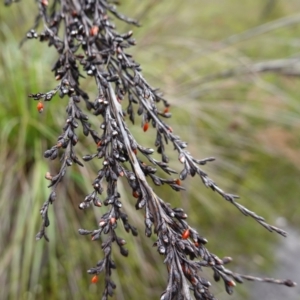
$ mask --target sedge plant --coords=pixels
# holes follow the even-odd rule
[[[156,238],[154,245],[163,258],[168,274],[166,287],[161,296],[161,300],[174,299],[216,299],[210,290],[211,283],[203,275],[203,268],[211,269],[215,281],[222,281],[228,294],[232,294],[235,285],[245,280],[268,282],[292,287],[296,284],[288,279],[261,278],[237,273],[228,269],[226,265],[231,261],[230,257],[220,258],[206,247],[207,241],[196,228],[201,224],[190,225],[187,220],[187,214],[182,208],[174,207],[158,196],[156,189],[165,184],[176,192],[185,190],[183,183],[188,176],[195,177],[246,216],[249,216],[268,230],[286,237],[286,232],[268,223],[260,216],[237,202],[238,196],[224,191],[207,175],[202,166],[213,161],[213,157],[199,159],[189,152],[187,143],[178,136],[166,120],[171,117],[170,105],[160,92],[149,84],[143,75],[141,66],[127,50],[135,44],[132,30],[121,34],[117,31],[114,20],[118,19],[134,26],[139,26],[138,22],[123,15],[116,8],[117,1],[100,0],[39,0],[36,2],[38,12],[33,27],[26,35],[26,39],[36,39],[47,44],[57,52],[57,58],[52,67],[52,71],[58,84],[46,92],[33,93],[28,96],[37,101],[37,110],[41,113],[56,95],[63,99],[61,108],[66,110],[65,122],[56,143],[44,152],[44,157],[54,161],[59,159],[60,165],[59,171],[55,174],[47,172],[45,177],[49,182],[50,193],[40,209],[42,224],[36,236],[37,240],[44,239],[48,241],[47,228],[50,224],[48,213],[50,207],[59,201],[58,188],[70,167],[74,164],[84,167],[90,160],[97,160],[98,170],[91,187],[90,193],[78,203],[79,209],[84,210],[94,206],[102,211],[106,207],[95,229],[78,229],[79,234],[91,236],[92,241],[101,240],[102,257],[88,270],[92,282],[97,284],[98,280],[104,280],[103,300],[113,295],[116,285],[112,278],[113,270],[117,267],[112,255],[112,247],[118,247],[121,255],[128,257],[125,238],[118,235],[116,228],[122,224],[126,231],[137,237],[138,232],[123,207],[121,194],[118,188],[118,182],[126,182],[135,200],[135,208],[144,214],[145,234],[148,238],[154,234]],[[128,122],[140,124],[144,133],[152,126],[155,132],[154,141],[155,149],[147,148],[140,144],[130,130]],[[88,153],[79,159],[76,146],[81,142],[79,131],[95,145],[93,153]],[[178,159],[182,166],[181,170],[175,170],[170,166],[166,144],[171,144],[178,155]],[[93,80],[97,94],[96,99],[91,99],[89,91],[83,89],[81,83],[86,80]],[[94,127],[89,120],[91,115],[97,117],[98,126]],[[159,168],[166,176],[160,175]],[[100,272],[105,274],[99,279]],[[7,0],[6,5],[13,1]]]

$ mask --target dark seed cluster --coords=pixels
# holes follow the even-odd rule
[[[114,1],[104,0],[54,0],[50,3],[46,0],[38,0],[38,13],[34,27],[27,34],[27,39],[37,39],[57,49],[58,59],[51,68],[58,85],[47,93],[30,94],[30,97],[39,101],[38,111],[42,111],[44,101],[51,101],[54,95],[58,94],[61,98],[68,99],[65,123],[55,145],[44,152],[44,156],[51,160],[60,159],[60,171],[54,175],[47,173],[45,177],[50,183],[51,193],[40,210],[43,220],[42,227],[36,237],[48,240],[45,229],[49,226],[48,209],[57,197],[56,190],[67,170],[73,163],[83,166],[83,162],[76,156],[76,146],[78,142],[78,128],[95,143],[95,152],[84,155],[82,160],[86,162],[98,158],[99,170],[92,184],[90,192],[79,205],[79,209],[86,209],[93,205],[97,207],[107,206],[108,208],[99,221],[98,229],[92,230],[79,229],[80,235],[90,235],[93,241],[107,236],[101,247],[105,256],[87,273],[94,275],[91,282],[97,282],[97,277],[101,272],[105,273],[105,288],[102,299],[112,296],[116,286],[111,277],[112,270],[117,268],[112,258],[112,247],[115,243],[124,257],[128,255],[125,240],[116,233],[117,225],[122,223],[126,231],[136,236],[138,231],[129,221],[126,213],[122,207],[122,196],[118,190],[117,183],[121,176],[125,178],[136,201],[136,210],[143,209],[145,217],[145,234],[149,237],[154,233],[157,237],[155,244],[157,250],[163,257],[168,273],[167,287],[160,298],[165,300],[178,299],[187,299],[210,300],[215,299],[210,290],[211,283],[206,280],[201,272],[203,268],[211,268],[215,281],[223,280],[227,293],[231,294],[236,283],[242,283],[244,279],[276,283],[291,286],[295,284],[289,280],[264,279],[233,273],[224,266],[232,260],[228,257],[221,259],[206,248],[207,240],[187,223],[187,215],[182,208],[175,208],[162,200],[148,184],[149,179],[157,186],[167,185],[176,191],[183,190],[182,182],[189,176],[199,176],[205,186],[220,194],[223,198],[235,206],[246,216],[250,216],[270,231],[274,231],[284,236],[285,232],[278,228],[267,224],[264,219],[236,202],[237,196],[226,193],[211,180],[201,167],[215,158],[196,159],[186,150],[187,144],[174,134],[172,129],[164,120],[171,116],[169,104],[156,89],[152,88],[143,77],[141,67],[126,50],[135,44],[131,31],[121,34],[117,32],[112,19],[117,18],[125,22],[138,26],[137,22],[122,15],[115,8]],[[137,119],[145,133],[151,125],[156,133],[154,145],[161,158],[158,160],[153,157],[154,149],[146,148],[139,144],[126,125],[126,118],[135,123]],[[98,96],[93,100],[80,86],[80,78],[91,77],[95,82]],[[168,143],[172,144],[183,169],[178,173],[170,167],[166,149]],[[89,122],[89,113],[99,117],[99,128],[95,131]],[[157,169],[163,170],[168,176],[160,178]]]

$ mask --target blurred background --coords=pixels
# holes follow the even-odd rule
[[[133,29],[138,45],[129,51],[142,66],[144,75],[152,86],[160,88],[171,104],[172,119],[168,120],[174,131],[189,143],[189,150],[197,158],[216,157],[216,161],[203,168],[220,187],[227,191],[241,196],[240,203],[266,218],[266,221],[290,232],[288,239],[269,232],[253,220],[242,215],[237,209],[203,186],[198,177],[185,181],[186,192],[176,193],[166,187],[154,190],[163,198],[187,211],[190,224],[209,240],[208,249],[219,256],[230,256],[235,259],[229,268],[239,272],[266,277],[289,278],[300,283],[299,240],[300,208],[299,204],[300,152],[299,128],[300,95],[299,88],[300,62],[300,2],[296,0],[242,0],[189,0],[183,1],[123,0],[118,10],[141,21],[142,27]],[[56,58],[53,50],[35,40],[26,42],[20,49],[20,42],[34,22],[36,13],[35,4],[23,1],[10,7],[2,6],[0,10],[0,198],[0,299],[101,299],[101,275],[98,285],[91,284],[86,270],[95,265],[102,256],[101,241],[91,242],[89,237],[77,235],[78,228],[94,229],[106,208],[82,211],[77,206],[91,189],[91,183],[97,171],[99,161],[90,162],[83,168],[72,167],[60,187],[57,200],[50,210],[49,244],[44,239],[36,243],[35,236],[41,225],[39,210],[49,193],[44,175],[48,171],[55,173],[58,169],[58,163],[49,163],[43,156],[43,152],[55,143],[65,119],[64,109],[67,99],[55,98],[45,105],[44,113],[38,115],[35,102],[27,98],[29,93],[45,92],[57,86],[50,69]],[[143,213],[135,210],[133,197],[126,190],[126,184],[120,184],[123,206],[132,222],[139,230],[139,236],[135,238],[129,235],[119,225],[118,232],[127,242],[129,257],[124,259],[115,248],[114,258],[118,267],[112,276],[118,286],[113,299],[158,299],[166,284],[167,275],[162,258],[152,246],[155,237],[148,239],[144,236]],[[295,300],[300,299],[299,287],[291,289],[281,286],[247,282],[236,287],[234,295],[226,295],[223,284],[213,282],[212,290],[218,299],[280,299]],[[153,128],[143,135],[139,125],[130,127],[137,139],[145,146],[154,147]],[[80,133],[81,142],[78,146],[78,154],[83,155],[94,151],[92,142]],[[92,81],[85,80],[81,85],[90,91],[91,99],[97,95]],[[117,22],[119,32],[125,32],[133,27]],[[178,167],[177,160],[170,146],[171,166]],[[100,121],[90,118],[96,124]]]

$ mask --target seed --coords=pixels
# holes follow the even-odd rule
[[[99,225],[100,227],[104,227],[106,225],[106,221],[104,220],[100,220]]]
[[[132,195],[134,196],[132,197],[138,198],[139,196],[139,194],[135,191],[133,191]]]
[[[149,123],[147,122],[146,122],[143,127],[143,131],[146,132],[147,131],[149,127]]]
[[[187,229],[183,232],[182,237],[184,239],[188,239],[190,235],[190,233],[189,229]]]
[[[102,205],[100,201],[96,201],[94,204],[96,205],[94,206],[101,207]]]
[[[127,242],[123,239],[119,239],[118,241],[120,245],[125,245],[126,243]]]
[[[190,275],[191,273],[190,269],[185,267],[185,265],[182,265],[182,269],[183,271],[186,275]]]
[[[43,112],[44,106],[42,102],[38,102],[37,107],[38,112],[41,113]]]
[[[227,282],[227,285],[232,287],[236,286],[235,282],[232,280],[231,280]]]
[[[184,153],[181,152],[178,158],[178,160],[182,163],[184,163],[186,160]]]
[[[158,252],[161,254],[165,254],[166,250],[165,247],[161,246],[158,248]]]
[[[196,285],[197,281],[198,280],[194,277],[192,277],[191,282],[193,285]]]
[[[176,184],[180,186],[181,184],[181,183],[180,179],[176,179],[175,182]]]
[[[91,36],[96,36],[98,34],[99,30],[98,26],[93,26],[92,28],[91,26],[90,33]]]
[[[163,112],[164,113],[168,113],[169,111],[169,107],[166,107]]]
[[[96,275],[92,277],[91,282],[95,284],[96,283],[98,282],[98,276]]]
[[[52,180],[52,176],[51,176],[50,172],[48,172],[45,174],[45,178],[48,180]]]

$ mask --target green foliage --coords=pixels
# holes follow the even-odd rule
[[[143,27],[134,31],[138,44],[133,53],[142,66],[145,77],[155,86],[159,86],[171,102],[173,117],[171,121],[174,131],[189,142],[191,152],[198,158],[215,156],[217,161],[205,169],[224,190],[241,195],[241,203],[265,217],[270,222],[280,216],[287,218],[291,224],[299,224],[299,209],[297,204],[299,168],[298,121],[298,79],[269,74],[246,74],[236,77],[208,76],[239,67],[248,67],[256,61],[289,57],[298,53],[300,26],[284,27],[231,45],[226,38],[270,21],[290,15],[300,7],[298,1],[274,1],[274,7],[267,14],[261,1],[193,1],[138,1],[130,0],[120,9],[132,17],[140,16]],[[93,247],[77,234],[77,228],[91,228],[99,219],[98,211],[82,212],[76,207],[91,185],[87,178],[93,178],[96,167],[90,164],[83,169],[74,168],[60,187],[60,193],[49,220],[56,220],[49,229],[50,244],[43,241],[35,242],[35,235],[40,225],[39,209],[48,193],[44,175],[50,168],[41,153],[54,141],[61,129],[56,127],[54,120],[63,119],[63,115],[55,111],[55,102],[64,100],[55,97],[42,115],[36,112],[36,103],[27,98],[27,94],[55,86],[55,81],[42,66],[53,62],[51,51],[33,42],[26,42],[20,49],[18,45],[33,21],[28,18],[31,6],[21,5],[0,9],[0,65],[0,142],[0,215],[1,223],[0,246],[0,279],[3,299],[94,299],[101,286],[91,285],[85,270],[93,264],[100,251],[99,244]],[[187,192],[182,193],[183,204],[175,192],[170,200],[189,212],[190,223],[208,238],[212,250],[220,256],[231,255],[239,266],[246,269],[251,264],[254,268],[270,267],[275,238],[250,219],[246,218],[222,199],[199,184],[199,179],[186,181]],[[130,254],[125,265],[116,252],[117,271],[114,279],[120,288],[116,293],[116,299],[139,299],[141,294],[146,299],[157,299],[163,289],[165,270],[161,269],[159,255],[150,250],[152,241],[143,236],[143,216],[136,217],[133,201],[129,195],[124,207],[132,221],[141,230],[138,238],[127,237]],[[146,137],[143,133],[139,138],[147,141],[150,148],[154,141],[150,129]],[[24,22],[19,24],[16,12],[22,10]],[[160,196],[170,198],[170,190],[166,188]],[[88,140],[81,147],[82,156],[86,151],[83,147],[91,147]],[[131,129],[137,133],[142,131],[139,127]],[[227,299],[225,295],[219,294],[218,299]],[[257,254],[257,249],[264,249],[264,253]],[[132,13],[132,5],[137,7]]]

